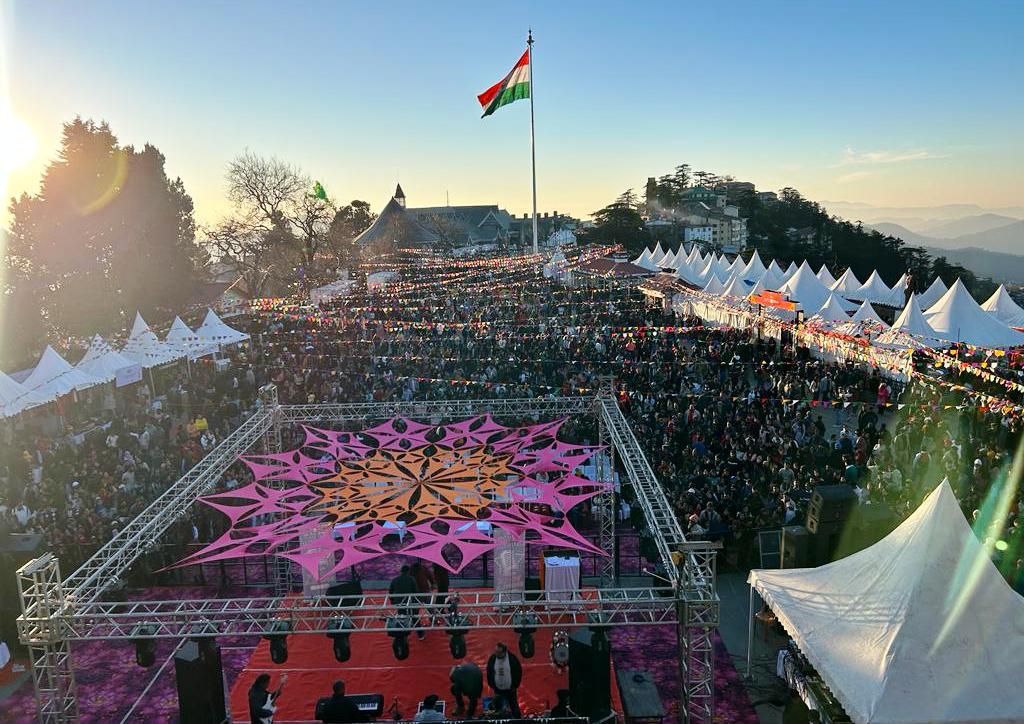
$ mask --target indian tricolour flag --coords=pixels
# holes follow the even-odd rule
[[[527,49],[509,73],[500,81],[479,95],[478,99],[483,109],[483,117],[489,116],[499,108],[520,99],[530,98],[530,50]]]

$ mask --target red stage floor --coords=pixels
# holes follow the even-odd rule
[[[352,658],[343,664],[334,659],[330,638],[318,635],[294,635],[288,638],[288,661],[280,666],[270,660],[269,642],[262,640],[231,690],[230,703],[234,721],[248,721],[247,691],[258,674],[266,672],[272,675],[271,689],[276,688],[280,675],[287,672],[289,679],[278,702],[275,724],[286,722],[312,722],[316,699],[330,694],[332,682],[339,678],[345,680],[348,693],[383,693],[387,709],[397,697],[401,717],[412,719],[419,701],[432,692],[447,701],[449,711],[454,709],[448,676],[455,661],[450,655],[447,636],[442,631],[430,631],[423,642],[410,636],[410,656],[402,662],[394,658],[389,637],[382,633],[355,634],[351,637]],[[523,667],[523,684],[519,691],[519,702],[524,715],[542,713],[556,702],[556,689],[568,687],[568,673],[560,674],[550,663],[549,657],[552,629],[542,629],[535,634],[536,654],[531,660],[519,657]],[[495,630],[477,630],[467,634],[467,660],[475,661],[483,670],[496,642],[503,641],[518,656],[515,633]],[[613,686],[612,701],[615,711],[622,711],[617,689]],[[485,696],[491,695],[485,681]],[[386,710],[383,719],[391,719]]]

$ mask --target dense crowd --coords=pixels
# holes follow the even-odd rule
[[[226,373],[198,364],[158,386],[158,410],[147,395],[120,397],[109,428],[77,445],[30,432],[31,426],[15,430],[0,470],[2,515],[8,529],[43,531],[48,545],[70,563],[80,561],[190,467],[252,411],[259,386],[274,381],[284,403],[550,396],[593,392],[612,382],[688,534],[721,539],[740,556],[749,556],[754,532],[801,522],[815,485],[849,482],[863,503],[886,505],[900,520],[944,477],[949,477],[969,518],[983,517],[994,482],[1004,480],[1010,453],[1020,436],[1021,419],[977,406],[950,390],[916,381],[907,388],[863,367],[813,359],[808,351],[734,330],[705,328],[698,319],[671,318],[630,288],[564,288],[521,268],[391,287],[314,309],[276,305],[256,310],[247,323],[253,342],[235,355]],[[1023,586],[1021,492],[1016,492],[1006,518],[1008,546],[996,554],[1007,578]],[[177,536],[208,541],[207,519],[195,518]],[[240,469],[227,475],[226,488],[243,483],[245,473]],[[585,438],[595,431],[569,426],[568,434]]]

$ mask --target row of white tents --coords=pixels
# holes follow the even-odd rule
[[[72,365],[50,346],[46,348],[37,364],[20,382],[0,370],[0,418],[11,417],[32,408],[49,403],[70,393],[81,391],[110,382],[123,386],[141,380],[143,370],[185,359],[193,360],[216,353],[225,347],[249,340],[249,335],[229,327],[211,308],[199,328],[193,331],[179,316],[175,318],[164,340],[160,340],[138,312],[130,334],[120,351],[99,335],[95,335],[86,353],[76,365]]]
[[[809,322],[849,334],[879,333],[874,342],[887,347],[939,347],[961,342],[981,347],[1003,348],[1024,345],[1024,334],[1013,327],[1024,327],[1024,309],[1016,304],[1002,284],[984,304],[978,305],[959,279],[948,288],[938,276],[921,295],[908,295],[909,279],[905,274],[892,286],[886,285],[876,270],[862,283],[849,268],[836,279],[825,264],[815,273],[805,260],[798,267],[793,261],[785,271],[774,260],[765,267],[756,250],[747,263],[739,256],[730,262],[724,254],[703,256],[695,244],[687,253],[682,245],[676,252],[664,252],[659,244],[653,249],[646,249],[632,262],[651,271],[668,271],[687,284],[734,305],[745,304],[750,296],[767,290],[781,292],[788,300],[797,304]],[[890,329],[878,314],[873,305],[902,309]]]

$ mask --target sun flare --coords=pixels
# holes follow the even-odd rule
[[[0,172],[5,176],[31,160],[35,155],[37,148],[36,138],[31,128],[25,121],[6,111],[0,109]]]

